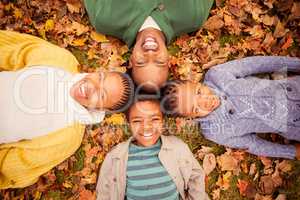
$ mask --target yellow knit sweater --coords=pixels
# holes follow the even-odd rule
[[[45,173],[69,157],[79,148],[84,134],[85,126],[80,124],[76,124],[48,134],[48,135],[39,137],[29,140],[5,144],[0,144],[0,189],[25,187],[35,183],[41,175]],[[68,51],[52,44],[39,38],[25,34],[22,34],[10,31],[0,31],[0,71],[13,71],[36,65],[47,65],[60,67],[67,71],[74,73],[78,72],[78,62],[74,56]],[[10,126],[18,126],[18,121]]]

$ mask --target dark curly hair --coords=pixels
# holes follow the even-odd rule
[[[177,80],[173,80],[175,81],[170,81],[166,83],[166,84],[162,89],[162,93],[163,95],[161,99],[161,103],[162,111],[166,114],[174,116],[180,116],[177,109],[178,107],[178,98],[177,94],[178,90],[178,86],[185,83],[187,81]]]

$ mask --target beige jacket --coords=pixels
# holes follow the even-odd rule
[[[205,192],[205,175],[202,168],[186,144],[181,140],[174,136],[165,136],[161,135],[162,146],[158,156],[162,164],[168,172],[176,185],[177,189],[180,194],[181,199],[188,200],[205,200],[209,199],[207,194]],[[115,147],[112,151],[108,153],[101,167],[96,190],[97,192],[97,200],[125,200],[126,180],[126,174],[128,155],[129,144],[130,144],[133,138],[131,138]]]

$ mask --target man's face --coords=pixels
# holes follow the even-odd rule
[[[123,93],[125,89],[123,85],[122,78],[119,73],[109,72],[103,72],[99,73],[91,73],[87,75],[82,79],[74,84],[71,89],[71,96],[78,102],[82,105],[86,107],[91,109],[108,110],[112,110],[115,105],[119,103],[122,97]]]
[[[177,90],[178,104],[177,111],[180,115],[188,117],[203,117],[207,115],[217,108],[219,106],[220,102],[219,98],[216,96],[210,88],[199,83],[186,82],[178,85]]]
[[[133,79],[137,84],[142,86],[145,90],[149,92],[153,92],[161,87],[166,81],[168,77],[168,60],[169,56],[164,39],[164,37],[160,31],[150,29],[138,35],[130,60],[130,64],[132,67],[132,75]]]
[[[141,101],[134,104],[133,104],[129,110],[129,114],[128,119],[129,123],[133,136],[136,140],[138,145],[146,147],[154,145],[160,137],[163,131],[163,117],[162,113],[160,109],[160,106],[158,101]]]

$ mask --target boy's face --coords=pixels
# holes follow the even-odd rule
[[[103,72],[99,73],[91,73],[87,75],[82,79],[74,84],[71,89],[71,96],[78,102],[82,105],[88,108],[98,109],[103,110],[111,110],[115,105],[119,103],[122,97],[124,90],[122,78],[118,73],[108,72]]]
[[[178,104],[177,111],[180,115],[188,117],[203,117],[207,115],[217,108],[219,106],[220,102],[219,98],[216,96],[210,88],[199,83],[186,82],[182,84],[179,84],[177,88],[178,90],[177,94],[178,96]]]
[[[137,102],[130,107],[129,112],[128,119],[129,123],[133,136],[136,140],[138,145],[146,147],[154,145],[160,137],[163,131],[163,117],[162,113],[160,109],[160,105],[158,101],[153,101],[148,100],[150,101],[143,101]]]
[[[143,86],[144,90],[149,92],[153,92],[160,88],[166,81],[168,77],[168,63],[169,57],[163,35],[157,30],[148,29],[138,35],[135,46],[134,46],[130,60],[130,64],[132,67],[132,75],[133,79],[137,84]]]

